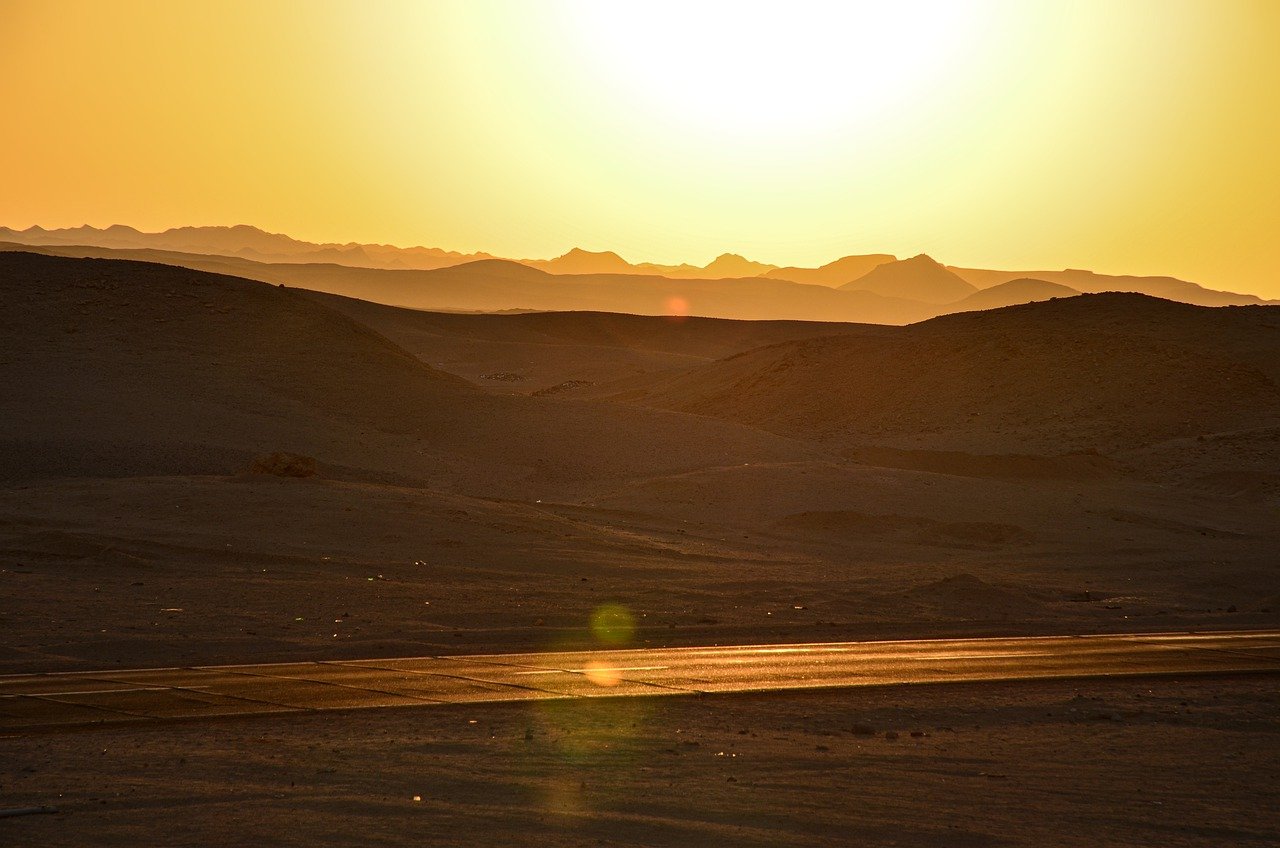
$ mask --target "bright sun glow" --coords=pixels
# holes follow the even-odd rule
[[[1280,110],[1270,108],[1280,88],[1280,3],[1275,0],[839,0],[380,0],[157,2],[153,0],[0,0],[0,68],[14,131],[0,134],[0,161],[8,163],[0,196],[0,226],[132,225],[153,231],[191,223],[247,223],[314,241],[420,244],[513,257],[552,257],[577,247],[615,251],[632,261],[702,264],[727,251],[772,264],[814,266],[854,253],[929,254],[960,266],[1022,268],[1088,267],[1104,273],[1165,273],[1211,286],[1280,296],[1274,251],[1280,204]]]
[[[695,4],[663,0],[643,3],[583,3],[570,6],[572,26],[596,68],[653,115],[729,133],[797,135],[855,125],[920,96],[950,72],[970,46],[980,17],[974,5],[906,0],[899,2],[816,2],[800,3],[716,2]]]

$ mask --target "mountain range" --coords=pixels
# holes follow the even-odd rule
[[[1086,270],[1009,271],[946,266],[923,254],[902,260],[888,253],[847,256],[816,268],[776,267],[727,252],[704,266],[630,263],[615,252],[575,249],[550,260],[509,260],[482,253],[459,253],[435,248],[349,243],[311,243],[245,225],[226,227],[181,227],[151,234],[120,224],[100,229],[88,226],[52,230],[39,227],[17,230],[0,227],[0,249],[33,247],[61,255],[150,260],[414,308],[474,311],[529,310],[588,310],[751,319],[824,320],[906,324],[939,315],[1105,291],[1129,291],[1204,306],[1268,304],[1255,295],[1209,289],[1189,281],[1160,276],[1109,276]]]

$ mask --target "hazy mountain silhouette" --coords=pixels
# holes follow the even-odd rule
[[[632,265],[612,251],[595,252],[574,248],[562,256],[549,260],[521,260],[522,264],[553,274],[598,274],[627,273],[632,270]]]
[[[707,265],[704,270],[708,276],[723,278],[757,276],[772,270],[775,266],[749,260],[737,254],[726,253],[719,256]]]
[[[1066,286],[1035,279],[1020,278],[977,291],[958,301],[946,305],[945,312],[950,313],[991,309],[1020,304],[1048,300],[1054,298],[1075,296],[1081,293],[1075,289]]]
[[[105,228],[0,230],[1,250],[21,245],[65,255],[116,257],[161,262],[421,308],[489,311],[518,309],[591,310],[662,314],[674,311],[730,318],[908,323],[955,311],[1004,305],[1023,297],[1035,299],[1050,290],[1021,284],[966,303],[976,287],[986,289],[1026,277],[1088,293],[1123,289],[1207,306],[1268,303],[1256,296],[1214,291],[1170,277],[1114,277],[1076,270],[1031,273],[942,267],[925,255],[899,261],[884,253],[845,257],[818,268],[773,268],[734,254],[724,254],[706,266],[629,263],[614,252],[575,250],[555,259],[515,262],[478,254],[462,254],[430,248],[401,248],[372,244],[318,245],[248,227],[179,227],[160,233],[143,233],[131,227],[116,225]],[[463,274],[416,278],[396,277],[393,272],[420,272],[467,266]],[[551,272],[545,277],[521,275],[520,269]],[[840,296],[814,290],[819,288],[843,290]]]
[[[976,288],[926,255],[921,254],[909,259],[880,264],[864,275],[838,288],[848,291],[867,291],[886,296],[905,298],[933,304],[953,303],[976,292]]]
[[[612,251],[594,252],[576,248],[561,256],[550,260],[520,260],[522,264],[555,274],[638,274],[697,279],[722,279],[738,277],[754,277],[775,267],[752,261],[739,255],[730,253],[723,254],[702,268],[688,264],[676,265],[664,265],[653,263],[631,264]]]
[[[515,262],[490,258],[433,270],[394,270],[358,268],[334,264],[262,263],[235,257],[207,256],[160,251],[72,247],[29,248],[58,255],[116,258],[165,263],[413,308],[487,312],[511,310],[624,312],[641,315],[687,315],[756,320],[840,321],[895,324],[916,321],[937,314],[935,306],[861,291],[847,291],[758,277],[726,279],[677,279],[658,276],[610,274],[555,275]],[[16,247],[0,243],[0,251]]]
[[[29,245],[49,246],[80,245],[127,249],[151,249],[228,256],[241,256],[259,261],[278,262],[336,262],[357,267],[412,268],[429,269],[481,258],[489,258],[487,254],[464,254],[435,248],[417,247],[404,248],[374,244],[318,244],[298,240],[286,235],[270,233],[248,225],[224,226],[183,226],[156,233],[148,233],[123,225],[113,225],[102,229],[86,226],[49,230],[36,226],[20,231],[0,226],[0,240]]]
[[[817,268],[787,267],[776,268],[761,274],[767,277],[803,283],[816,284],[838,287],[861,277],[879,265],[896,261],[896,256],[889,254],[849,255]]]
[[[1133,292],[1203,306],[1254,305],[1277,302],[1266,300],[1255,295],[1209,289],[1194,283],[1166,276],[1105,275],[1086,270],[1072,269],[1057,271],[1003,271],[948,267],[951,271],[979,288],[986,288],[1020,278],[1031,278],[1067,286],[1085,293],[1099,293],[1111,291]]]

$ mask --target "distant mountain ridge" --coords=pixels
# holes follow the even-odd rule
[[[897,261],[897,257],[891,254],[848,255],[818,268],[786,267],[776,268],[761,275],[772,278],[789,280],[795,282],[815,284],[839,287],[863,276],[878,266],[890,262]]]
[[[756,277],[772,270],[777,266],[751,261],[737,254],[726,253],[717,257],[705,266],[700,267],[688,264],[666,265],[651,263],[632,264],[613,251],[596,252],[575,248],[561,256],[548,260],[516,260],[523,264],[554,274],[637,274],[654,275],[680,279],[722,279]]]
[[[116,224],[101,229],[86,225],[61,229],[45,229],[36,225],[22,231],[0,226],[0,240],[36,246],[66,246],[79,245],[110,248],[167,250],[221,256],[237,256],[264,262],[333,262],[353,267],[431,269],[492,257],[483,253],[466,254],[437,248],[417,247],[404,248],[382,244],[346,244],[305,242],[283,234],[270,233],[249,225],[221,226],[183,226],[155,233],[144,232],[129,226]]]
[[[632,263],[615,252],[576,248],[554,259],[507,260],[485,253],[463,253],[434,248],[351,243],[312,243],[246,225],[177,227],[154,234],[118,224],[102,228],[83,226],[61,229],[0,227],[0,242],[47,248],[89,247],[126,251],[161,251],[190,257],[156,257],[155,261],[203,268],[201,257],[221,257],[258,263],[248,275],[256,279],[287,277],[289,283],[326,290],[323,283],[297,282],[297,275],[265,270],[277,264],[314,267],[331,266],[353,270],[430,271],[466,266],[489,277],[515,278],[515,265],[555,275],[630,277],[655,281],[650,287],[669,289],[673,297],[685,297],[677,281],[752,281],[711,300],[692,301],[689,308],[718,310],[706,314],[723,317],[756,317],[756,309],[727,306],[724,299],[736,292],[743,300],[760,296],[783,313],[763,316],[904,323],[942,314],[1086,293],[1129,291],[1204,306],[1251,305],[1271,303],[1255,295],[1213,290],[1174,277],[1110,276],[1076,268],[1059,271],[1002,271],[942,265],[925,254],[901,260],[890,254],[850,255],[816,268],[778,267],[726,252],[704,266]],[[601,297],[594,291],[579,303],[557,297],[555,308],[612,309],[634,304],[635,297]],[[529,308],[541,298],[513,296],[512,302],[478,307],[473,303],[430,303],[433,308],[492,309]],[[840,306],[830,313],[818,305],[831,300],[813,288],[822,288],[856,294],[861,310],[849,311],[850,298],[838,298]],[[787,295],[800,299],[788,304]]]
[[[987,310],[1009,306],[1043,301],[1061,297],[1071,297],[1081,293],[1075,289],[1038,279],[1018,278],[985,289],[981,289],[962,299],[947,305],[947,313]]]
[[[886,296],[903,297],[928,303],[941,304],[952,303],[976,293],[979,290],[923,253],[909,259],[885,263],[877,266],[863,276],[841,286],[839,290],[866,291]]]

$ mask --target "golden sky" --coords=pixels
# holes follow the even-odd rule
[[[149,231],[184,224],[249,224],[311,240],[418,244],[528,258],[558,255],[573,246],[615,250],[631,261],[704,262],[726,250],[776,264],[815,265],[855,252],[928,253],[950,264],[1019,269],[1089,268],[1110,273],[1171,274],[1215,287],[1280,297],[1280,5],[1276,0],[979,0],[805,3],[462,0],[458,2],[65,2],[0,0],[0,73],[4,76],[0,226],[127,223]]]

